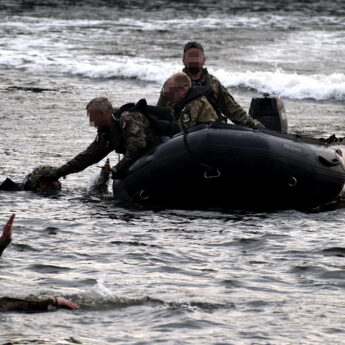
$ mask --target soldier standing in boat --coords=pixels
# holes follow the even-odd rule
[[[203,48],[201,44],[197,42],[189,42],[184,46],[183,57],[182,61],[184,65],[183,72],[187,74],[190,78],[193,86],[207,86],[210,90],[210,94],[206,96],[208,100],[214,108],[220,118],[222,116],[231,120],[233,123],[253,128],[264,128],[264,126],[258,121],[249,116],[245,110],[235,101],[233,97],[228,91],[220,82],[216,77],[208,73],[207,69],[203,67],[206,61]],[[160,106],[174,108],[168,96],[164,91],[165,87],[163,87],[157,105]]]

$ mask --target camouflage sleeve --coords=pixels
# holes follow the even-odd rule
[[[56,300],[54,297],[36,298],[20,298],[2,297],[0,300],[0,311],[6,311],[29,312],[33,312],[48,311],[49,306],[52,305],[52,306],[56,304]]]
[[[180,121],[181,125],[185,128],[189,128],[201,123],[208,123],[217,121],[218,117],[216,113],[211,104],[207,100],[204,96],[193,100],[189,103],[182,109],[180,117]]]
[[[89,166],[98,162],[112,151],[112,147],[105,142],[98,142],[96,137],[95,141],[85,150],[76,156],[71,160],[57,169],[57,173],[61,176],[65,176],[72,173],[76,173],[81,171],[85,169]]]
[[[121,115],[120,122],[122,132],[125,142],[126,147],[126,151],[123,157],[116,166],[117,171],[122,171],[126,169],[138,158],[144,153],[147,146],[145,131],[144,122],[144,118],[142,114],[138,112],[125,112]]]
[[[247,126],[253,128],[264,128],[264,126],[258,121],[254,119],[249,115],[247,113],[234,99],[225,87],[220,83],[218,79],[212,77],[212,89],[216,92],[217,102],[219,108],[223,114],[233,122],[240,125]]]

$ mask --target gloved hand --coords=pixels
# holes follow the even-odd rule
[[[49,183],[57,180],[63,176],[57,171],[59,170],[55,170],[55,171],[50,172],[44,175],[40,178],[40,182]]]

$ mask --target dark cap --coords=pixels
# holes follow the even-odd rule
[[[187,42],[184,47],[184,53],[188,50],[193,48],[201,50],[203,53],[204,51],[204,50],[201,44],[195,41],[190,41],[192,42]]]

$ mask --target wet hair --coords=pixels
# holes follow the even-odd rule
[[[192,85],[191,79],[189,77],[186,73],[182,72],[178,72],[169,77],[166,83],[169,81],[172,81],[175,86],[179,87],[186,86],[191,87]]]
[[[108,98],[104,97],[98,97],[93,99],[87,104],[86,109],[88,111],[92,109],[93,110],[104,112],[108,112],[113,113],[113,108],[111,103]]]
[[[184,51],[183,49],[184,54],[190,49],[195,48],[193,49],[198,49],[204,53],[204,50],[201,44],[195,41],[189,41],[191,42],[187,42],[184,47]]]

